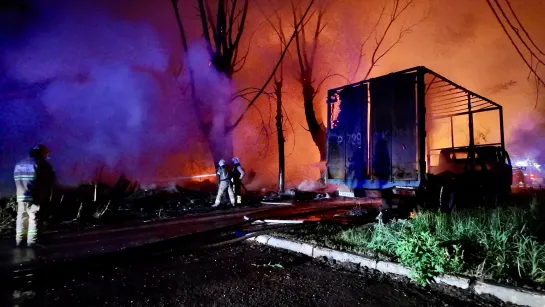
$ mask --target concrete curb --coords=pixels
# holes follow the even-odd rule
[[[313,252],[314,246],[311,245],[306,243],[302,243],[285,239],[278,238],[274,237],[272,237],[268,240],[267,245],[279,248],[287,249],[296,252],[307,255],[312,257],[313,256]]]
[[[475,292],[478,294],[488,294],[496,297],[504,301],[509,302],[520,305],[525,305],[533,307],[536,306],[545,306],[545,295],[537,292],[524,289],[507,286],[502,286],[478,281],[474,287]]]
[[[248,239],[263,244],[300,253],[315,258],[324,257],[341,262],[347,262],[357,264],[361,266],[387,273],[410,277],[410,270],[402,265],[396,263],[384,261],[379,261],[356,254],[320,247],[292,240],[265,235],[262,235]],[[478,294],[489,294],[505,302],[533,307],[541,307],[545,306],[545,293],[507,286],[496,285],[478,281],[473,286],[470,279],[462,277],[447,275],[444,275],[434,278],[435,282],[464,289],[474,290]]]
[[[312,256],[314,258],[324,257],[336,260],[342,262],[349,262],[358,264],[369,268],[376,269],[377,262],[375,260],[364,257],[354,254],[342,252],[339,252],[335,250],[319,247],[314,247],[314,250]]]

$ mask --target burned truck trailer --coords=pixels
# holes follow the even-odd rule
[[[482,189],[497,195],[508,193],[512,182],[511,162],[505,148],[502,106],[471,91],[422,66],[397,72],[329,90],[327,102],[327,143],[326,182],[339,185],[339,195],[347,197],[380,197],[393,204],[401,198],[425,197],[426,201],[435,200],[440,205],[451,209],[454,205],[454,195],[460,192]]]

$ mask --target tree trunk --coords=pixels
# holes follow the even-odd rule
[[[278,147],[279,163],[278,192],[283,192],[285,187],[284,188],[285,178],[285,148],[284,150],[285,141],[283,133],[283,126],[282,103],[282,80],[275,80],[274,86],[276,98],[277,108],[276,113],[276,123],[277,133]]]
[[[306,81],[311,79],[307,79],[302,81],[304,104],[305,116],[309,131],[312,137],[313,141],[317,147],[319,151],[320,155],[320,161],[326,161],[326,129],[323,123],[319,123],[317,119],[313,104],[314,100],[315,91],[311,83]]]
[[[227,131],[227,127],[224,126],[217,130],[211,129],[208,135],[208,139],[209,149],[216,166],[220,159],[224,159],[228,163],[234,155],[233,136],[232,132]]]

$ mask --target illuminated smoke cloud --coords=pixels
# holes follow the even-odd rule
[[[192,70],[195,83],[195,88],[198,101],[198,106],[205,117],[205,121],[211,122],[211,129],[209,139],[213,142],[212,146],[229,146],[226,142],[224,127],[230,124],[230,119],[228,115],[233,111],[232,105],[230,102],[233,90],[231,82],[226,75],[217,71],[211,63],[211,55],[207,49],[206,44],[203,40],[193,41],[189,48],[186,58],[186,66]],[[186,85],[189,81],[189,69],[187,69],[184,76]],[[194,119],[194,125],[197,125],[197,119]],[[239,114],[236,110],[234,114]],[[229,157],[224,158],[229,160]]]
[[[151,175],[166,155],[182,148],[189,149],[182,141],[191,130],[183,126],[192,115],[182,108],[175,108],[180,102],[173,99],[164,99],[156,72],[166,70],[167,58],[156,34],[151,26],[117,20],[90,7],[85,7],[81,1],[70,2],[48,1],[47,7],[35,7],[36,17],[17,37],[3,35],[0,39],[3,43],[3,50],[0,56],[0,67],[6,74],[0,82],[1,97],[0,110],[2,120],[0,127],[1,177],[5,184],[10,182],[14,163],[26,155],[33,144],[44,141],[53,152],[52,161],[64,183],[75,184],[92,177],[97,169],[103,166],[108,170],[136,177]],[[157,104],[162,97],[164,102],[159,108]]]
[[[521,112],[515,119],[515,126],[511,132],[512,140],[509,145],[508,150],[514,162],[529,159],[536,160],[536,163],[543,164],[545,160],[545,149],[542,144],[545,144],[545,121],[543,118],[543,113],[538,111],[532,112]]]

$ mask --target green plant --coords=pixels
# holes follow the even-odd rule
[[[440,243],[434,235],[430,231],[418,232],[407,231],[406,233],[399,241],[396,248],[396,254],[402,264],[408,266],[411,270],[411,277],[417,281],[420,285],[426,285],[433,280],[434,277],[449,271],[455,270],[461,268],[461,254],[459,246],[454,247],[454,254],[450,255],[445,247],[440,247]]]
[[[270,262],[267,264],[260,265],[258,264],[252,264],[252,266],[258,267],[262,267],[267,268],[265,267],[280,269],[284,269],[284,267],[280,264],[271,264]]]
[[[344,249],[359,252],[385,260],[396,260],[411,268],[414,278],[423,284],[428,282],[432,277],[442,273],[463,274],[480,278],[492,279],[515,280],[526,282],[545,283],[545,237],[542,232],[545,227],[545,215],[540,201],[534,198],[530,204],[490,209],[478,208],[447,214],[432,212],[420,212],[411,220],[395,220],[386,224],[380,219],[372,226],[343,227],[327,225],[322,225],[312,229],[296,230],[297,234],[290,234],[301,240],[336,249]]]

